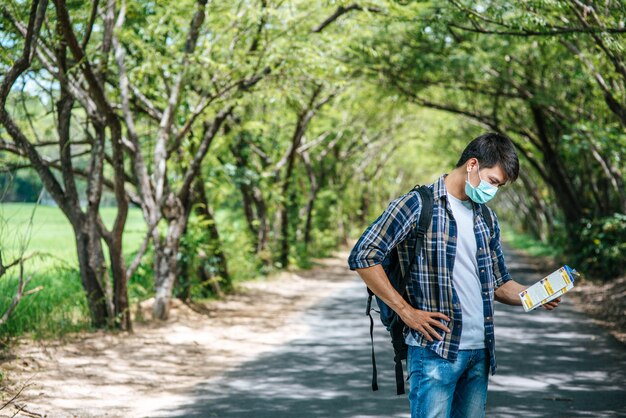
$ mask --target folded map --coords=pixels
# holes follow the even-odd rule
[[[530,311],[562,295],[573,288],[575,278],[579,275],[575,269],[571,269],[569,266],[565,265],[523,291],[519,293],[522,304],[526,312]]]

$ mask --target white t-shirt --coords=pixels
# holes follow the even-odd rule
[[[456,255],[452,272],[452,283],[460,301],[462,313],[462,330],[459,349],[476,349],[485,348],[484,335],[484,322],[483,303],[481,293],[481,283],[478,275],[477,256],[477,245],[474,230],[474,216],[471,201],[461,201],[448,193],[447,197],[457,226],[457,234]]]

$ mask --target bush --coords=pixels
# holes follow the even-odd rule
[[[41,286],[41,290],[33,294],[23,297],[6,324],[0,327],[0,337],[16,336],[29,333],[35,338],[44,338],[61,336],[67,333],[90,329],[90,316],[84,291],[81,284],[80,274],[77,269],[55,266],[44,271],[33,274],[32,279],[26,287],[25,291]],[[4,313],[11,302],[17,287],[17,277],[5,276],[0,281],[0,312]]]
[[[571,254],[573,264],[581,271],[592,277],[604,280],[609,280],[623,274],[626,270],[626,214],[617,213],[613,216],[583,221],[579,229],[570,234],[570,239],[567,244],[567,253]]]

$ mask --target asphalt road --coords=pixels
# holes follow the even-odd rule
[[[369,320],[364,314],[366,292],[359,278],[346,268],[346,273],[354,283],[338,294],[302,314],[297,320],[305,323],[309,328],[308,334],[223,376],[213,378],[194,388],[187,403],[175,406],[151,416],[172,417],[241,417],[270,418],[293,417],[301,418],[356,417],[409,417],[407,396],[396,396],[391,346],[382,324],[375,335],[380,391],[372,392],[370,388],[371,367],[369,333]],[[626,348],[575,308],[574,303],[566,296],[560,307],[551,313],[542,309],[526,314],[522,308],[497,304],[495,321],[498,368],[496,375],[490,378],[487,417],[626,417]],[[556,266],[537,265],[536,261],[507,251],[509,268],[516,281],[529,284],[554,270]]]

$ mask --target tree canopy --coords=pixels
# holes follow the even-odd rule
[[[495,203],[513,227],[565,248],[593,274],[608,277],[624,272],[626,193],[624,185],[626,133],[625,5],[620,1],[590,2],[581,0],[469,1],[249,1],[182,0],[168,3],[120,0],[66,1],[5,1],[0,7],[0,184],[11,199],[34,198],[41,186],[71,223],[76,239],[80,272],[94,324],[129,328],[127,287],[141,265],[148,264],[154,277],[154,316],[165,319],[172,294],[190,297],[198,287],[204,295],[228,289],[242,265],[254,272],[307,264],[307,260],[345,243],[394,197],[452,168],[468,140],[487,130],[503,132],[513,139],[522,161],[521,177]],[[141,209],[146,227],[145,238],[132,259],[123,258],[124,233],[129,208]],[[113,223],[103,222],[99,208],[109,205],[118,207]]]

